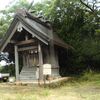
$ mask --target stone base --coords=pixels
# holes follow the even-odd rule
[[[51,76],[57,77],[61,76],[59,74],[59,68],[57,66],[56,68],[52,68],[52,71]]]

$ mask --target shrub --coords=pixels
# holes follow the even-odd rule
[[[100,79],[100,74],[91,70],[87,70],[89,71],[85,71],[82,76],[80,76],[79,80],[82,81],[96,81]]]
[[[0,73],[10,73],[10,76],[14,76],[15,74],[15,66],[14,65],[10,65],[8,66],[0,67]]]

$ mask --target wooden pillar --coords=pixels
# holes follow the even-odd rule
[[[39,59],[39,80],[43,80],[43,59],[42,52],[41,45],[42,44],[38,43],[38,47]]]
[[[19,79],[19,61],[18,52],[18,48],[15,44],[14,50],[15,48],[15,68],[16,74],[15,72],[16,76],[16,81],[20,80]]]
[[[59,58],[58,60],[58,54],[57,49],[55,53],[56,62],[56,66],[59,67],[59,60],[58,62]]]
[[[24,52],[23,54],[23,67],[27,66],[26,65],[26,57]]]
[[[51,40],[50,43],[50,61],[52,62],[50,62],[52,66],[52,68],[56,67],[56,62],[55,53],[53,40]]]
[[[45,57],[46,63],[50,64],[50,55],[48,47],[47,46],[44,50],[46,54],[46,59]]]
[[[51,26],[51,30],[49,34],[50,39],[49,44],[50,48],[49,46],[50,54],[50,61],[52,68],[56,67],[56,63],[55,52],[54,43],[53,39],[54,41],[53,30]]]
[[[26,56],[27,62],[27,68],[30,67],[29,58],[30,60],[29,55],[29,50],[27,53],[27,58]]]

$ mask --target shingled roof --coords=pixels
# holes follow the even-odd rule
[[[22,23],[23,27],[25,27],[32,33],[30,34],[34,34],[37,38],[41,39],[42,42],[49,43],[49,42],[51,38],[54,42],[54,44],[64,48],[67,48],[71,46],[68,45],[62,40],[56,35],[58,34],[53,33],[52,27],[51,27],[50,23],[47,22],[49,21],[39,19],[38,17],[34,16],[30,13],[25,10],[18,10],[14,17],[14,18],[11,24],[10,25],[10,26],[1,42],[0,47],[0,51],[1,49],[9,37],[11,35],[12,31],[15,27],[18,22]]]

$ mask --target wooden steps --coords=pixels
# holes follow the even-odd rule
[[[30,67],[26,68],[28,67],[23,67],[21,72],[20,75],[20,81],[31,81],[35,80],[33,81],[37,80],[36,74],[37,70],[37,68],[35,67]]]

